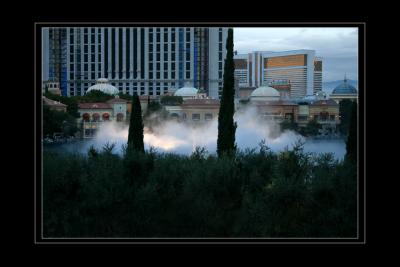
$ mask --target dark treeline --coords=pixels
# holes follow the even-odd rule
[[[156,153],[152,151],[130,153],[129,158],[112,153],[112,146],[107,146],[101,151],[90,150],[89,155],[44,153],[44,171],[43,176],[44,196],[44,237],[356,237],[357,180],[355,163],[349,160],[336,161],[331,154],[312,156],[302,151],[301,144],[293,149],[278,153],[272,152],[262,143],[259,150],[236,151],[235,157],[208,155],[201,148],[189,156]]]

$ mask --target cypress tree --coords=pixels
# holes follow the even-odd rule
[[[346,143],[346,158],[352,162],[357,162],[357,103],[353,102],[351,107],[351,111],[349,125],[349,132],[348,137]]]
[[[217,149],[217,153],[219,157],[226,153],[231,153],[236,150],[235,137],[235,133],[237,125],[233,120],[234,112],[234,96],[235,92],[234,83],[234,72],[233,49],[233,29],[228,29],[228,35],[226,44],[227,54],[225,61],[224,70],[224,79],[223,90],[221,100],[218,121],[218,132]]]
[[[129,127],[128,142],[127,150],[128,152],[135,151],[143,152],[144,154],[144,146],[143,137],[144,139],[143,130],[143,125],[141,108],[139,98],[137,94],[135,93],[132,98],[132,108]]]

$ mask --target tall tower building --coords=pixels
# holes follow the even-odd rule
[[[227,28],[159,27],[145,27],[141,28],[127,27],[69,27],[67,28],[49,28],[43,29],[43,81],[55,79],[60,82],[62,94],[67,96],[84,95],[87,89],[96,83],[98,78],[106,78],[123,93],[145,95],[161,95],[189,84],[199,89],[206,91],[209,96],[218,98],[222,92],[223,70],[226,48]]]
[[[293,50],[295,51],[274,52],[258,51],[247,54],[239,54],[234,57],[235,65],[235,75],[239,80],[239,87],[258,87],[264,84],[268,84],[276,80],[287,80],[291,85],[290,92],[290,96],[294,98],[298,98],[314,94],[318,91],[322,90],[322,58],[315,58],[315,50]]]

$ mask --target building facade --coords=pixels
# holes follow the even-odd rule
[[[70,27],[66,28],[43,28],[43,81],[53,80],[58,81],[63,95],[67,96],[84,95],[87,89],[95,84],[97,79],[102,78],[108,79],[110,83],[124,93],[143,95],[163,95],[169,91],[173,91],[189,83],[194,87],[204,90],[211,97],[218,98],[222,92],[224,61],[226,54],[226,48],[227,28],[161,27],[145,27],[141,28],[127,27]]]
[[[314,94],[322,89],[322,59],[319,57],[315,57],[315,50],[292,50],[294,51],[274,52],[266,52],[258,51],[247,54],[239,54],[234,56],[235,66],[235,75],[239,81],[239,87],[257,87],[269,84],[275,80],[287,80],[290,84],[290,97],[296,98],[300,98],[305,96]]]

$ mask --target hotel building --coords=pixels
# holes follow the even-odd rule
[[[211,97],[217,98],[222,94],[224,61],[226,54],[226,41],[228,29],[224,28],[165,27],[145,27],[141,28],[127,27],[70,27],[66,28],[44,28],[42,32],[43,82],[53,81],[59,82],[62,95],[69,96],[84,95],[88,88],[94,85],[99,78],[105,78],[122,93],[159,96],[187,85],[203,90]]]
[[[273,52],[264,52],[258,51],[247,54],[239,54],[234,56],[235,66],[235,75],[239,82],[239,87],[257,87],[270,84],[277,80],[287,80],[290,84],[290,98],[300,98],[309,95],[313,95],[317,92],[322,90],[322,59],[315,56],[315,50],[293,50],[295,51]]]

